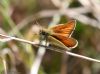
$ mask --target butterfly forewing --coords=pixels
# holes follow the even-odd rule
[[[76,23],[75,25],[76,21],[74,20],[70,21],[68,23],[59,25],[55,27],[52,28],[52,29],[55,34],[57,34],[61,35],[61,34],[66,36],[67,37],[71,36],[71,33],[72,35],[74,28],[75,30]]]

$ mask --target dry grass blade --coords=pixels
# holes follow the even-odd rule
[[[77,54],[67,51],[64,50],[64,48],[62,48],[55,46],[55,47],[52,45],[48,46],[42,45],[39,46],[46,48],[45,47],[48,49],[62,53],[65,53],[72,56],[84,59],[95,62],[99,62],[100,64],[100,60],[93,59],[88,57]],[[27,43],[34,45],[40,45],[33,42],[27,40],[21,39],[14,37],[9,36],[0,34],[0,36],[3,36],[11,39],[14,40]],[[68,49],[69,51],[69,48]]]

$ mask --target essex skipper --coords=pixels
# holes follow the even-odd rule
[[[46,31],[49,35],[48,38],[50,43],[53,43],[55,45],[66,48],[66,47],[69,48],[75,48],[76,47],[78,43],[77,40],[71,37],[73,33],[73,32],[75,29],[76,25],[76,21],[74,20],[69,21],[68,23],[62,24],[57,25],[53,27],[51,27]]]

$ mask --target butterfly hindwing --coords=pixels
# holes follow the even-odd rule
[[[65,36],[59,35],[53,35],[53,37],[60,41],[66,46],[70,48],[75,48],[77,45],[78,44],[77,40],[71,37],[71,38]]]

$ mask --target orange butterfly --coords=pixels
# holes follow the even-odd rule
[[[72,34],[76,26],[76,21],[74,20],[73,20],[69,21],[69,22],[64,24],[60,24],[56,26],[49,28],[48,31],[45,32],[49,33],[48,39],[51,44],[61,47],[66,48],[75,48],[78,44],[77,40],[71,37]]]
[[[72,35],[74,30],[75,30],[76,25],[76,21],[74,20],[73,20],[69,21],[69,22],[64,24],[60,24],[56,26],[49,28],[48,33],[50,34],[49,38],[49,42],[53,43],[53,44],[58,45],[62,47],[65,46],[63,47],[74,48],[76,47],[78,43],[76,39],[72,38],[71,35]],[[55,42],[53,42],[53,41],[54,41]]]

